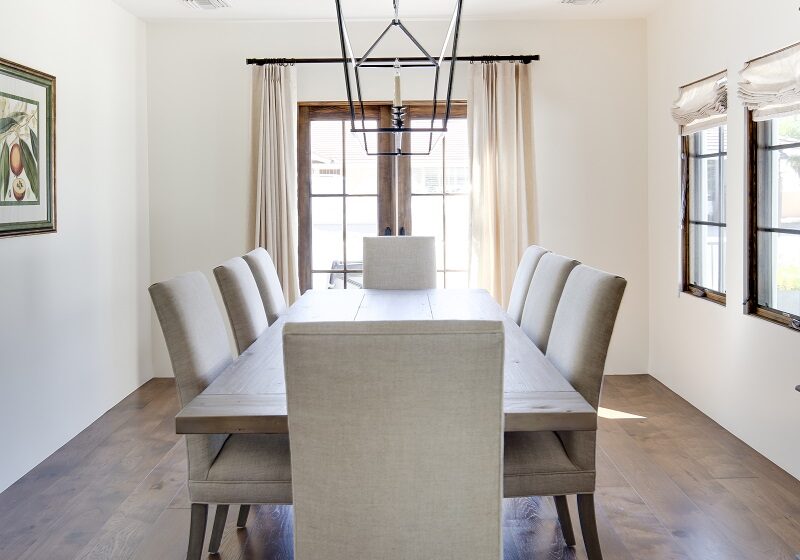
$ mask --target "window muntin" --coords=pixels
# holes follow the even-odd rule
[[[755,184],[751,191],[755,198],[755,222],[751,232],[756,237],[752,247],[756,252],[751,257],[751,294],[755,291],[756,307],[751,310],[768,318],[789,324],[800,319],[800,114],[754,123],[757,146]]]
[[[726,282],[725,278],[726,214],[727,126],[721,126],[694,133],[684,139],[684,155],[686,162],[684,193],[684,291],[706,297],[719,303],[725,303]]]

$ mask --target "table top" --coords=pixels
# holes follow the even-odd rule
[[[247,350],[210,385],[176,415],[176,432],[180,434],[243,433],[288,433],[283,362],[282,333],[285,322],[407,320],[494,320],[503,322],[505,334],[504,392],[505,431],[597,430],[596,410],[573,388],[513,321],[484,290],[435,290],[406,291],[388,290],[313,290],[306,293]]]

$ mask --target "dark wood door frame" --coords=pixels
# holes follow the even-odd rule
[[[313,286],[311,254],[312,232],[311,199],[311,145],[310,122],[330,120],[338,121],[351,119],[349,105],[345,102],[298,102],[297,158],[298,188],[298,262],[301,293]],[[402,227],[406,235],[412,235],[411,202],[411,164],[409,156],[376,156],[378,168],[378,230],[375,235],[383,235],[388,227],[393,235],[398,235]],[[384,102],[365,102],[365,118],[379,121],[380,126],[388,126],[391,121],[391,104]],[[408,118],[431,118],[431,101],[408,101]],[[467,118],[467,107],[464,101],[452,101],[450,117],[455,118]],[[378,139],[380,150],[392,150],[394,141],[391,134],[381,134]],[[410,148],[410,135],[404,135],[402,141],[406,149]],[[437,108],[437,115],[444,115],[445,104],[441,102]]]

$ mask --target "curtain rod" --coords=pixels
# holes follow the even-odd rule
[[[247,65],[255,65],[278,64],[286,65],[303,64],[315,64],[336,63],[341,64],[346,61],[340,58],[249,58],[245,60]],[[457,56],[456,61],[473,62],[517,61],[527,65],[531,62],[540,60],[540,56],[537,53],[532,55],[493,55],[471,56]],[[419,62],[429,66],[431,61],[424,57],[399,57],[400,62],[412,63]],[[375,58],[369,58],[370,62],[383,63],[392,63],[397,59],[389,57]],[[453,57],[444,57],[444,61],[451,61]]]

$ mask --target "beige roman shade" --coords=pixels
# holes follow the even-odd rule
[[[800,113],[800,43],[748,62],[740,73],[741,80],[739,84],[738,93],[744,105],[753,112],[753,120],[760,121]]]
[[[725,124],[727,119],[727,76],[725,71],[680,88],[680,93],[672,108],[672,117],[680,127],[681,135],[686,135]]]

